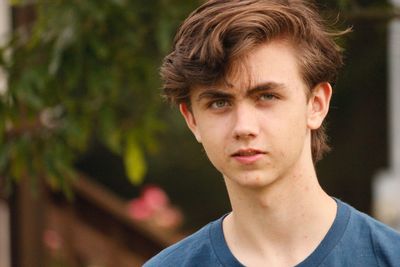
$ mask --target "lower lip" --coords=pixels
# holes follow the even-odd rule
[[[246,156],[234,156],[235,159],[242,164],[252,164],[259,160],[259,159],[263,157],[263,154],[254,154],[256,155]]]

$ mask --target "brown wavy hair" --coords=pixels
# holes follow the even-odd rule
[[[209,0],[190,14],[180,27],[175,37],[172,52],[165,57],[160,71],[163,82],[163,95],[171,102],[177,104],[184,102],[190,104],[190,93],[193,86],[205,86],[214,84],[225,80],[239,58],[244,56],[257,46],[278,39],[284,39],[289,41],[295,49],[301,76],[310,92],[317,85],[322,82],[334,83],[339,69],[343,64],[341,49],[335,42],[335,38],[346,33],[350,30],[340,31],[329,30],[324,21],[310,1],[289,0]],[[319,129],[311,131],[311,145],[313,161],[317,162],[330,149],[327,140],[324,123]]]

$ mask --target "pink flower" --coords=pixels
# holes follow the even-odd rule
[[[152,185],[144,188],[141,198],[145,201],[146,205],[153,211],[162,209],[168,205],[169,203],[169,199],[166,193],[160,188],[156,186]]]
[[[160,227],[167,228],[173,228],[178,226],[182,223],[183,219],[183,215],[177,208],[172,206],[169,199],[167,195],[160,187],[154,185],[150,185],[145,187],[142,191],[141,195],[137,198],[131,200],[128,204],[128,212],[131,217],[135,220],[142,221],[152,221]]]
[[[46,246],[50,249],[55,251],[61,249],[62,245],[62,239],[58,232],[54,230],[50,229],[46,229],[43,234],[43,241]]]
[[[177,227],[181,224],[183,220],[183,216],[182,214],[177,208],[173,207],[168,207],[162,210],[161,210],[156,214],[155,215],[154,219],[156,224],[164,228],[173,228]]]
[[[152,211],[147,204],[142,198],[137,198],[132,200],[131,200],[128,205],[128,211],[130,215],[133,219],[140,220],[145,220],[151,217],[152,215]]]

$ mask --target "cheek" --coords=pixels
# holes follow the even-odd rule
[[[203,147],[206,153],[207,157],[211,163],[219,172],[224,173],[224,155],[225,155],[221,144],[220,143],[218,147],[215,143],[208,142],[210,143],[203,143]]]
[[[207,155],[210,159],[212,161],[217,158],[218,158],[218,156],[223,154],[223,150],[225,146],[224,140],[225,141],[226,140],[222,127],[215,127],[215,125],[204,125],[204,127],[200,128],[199,132],[201,136],[202,142],[203,147]]]
[[[307,127],[307,113],[303,110],[297,110],[288,108],[282,111],[278,114],[274,114],[268,118],[267,122],[270,122],[265,124],[267,128],[274,127],[279,134],[288,136],[289,137],[293,137],[299,134],[298,130],[304,132]]]
[[[198,128],[200,136],[201,135],[203,142],[220,144],[221,140],[225,140],[228,137],[229,131],[227,126],[229,125],[227,120],[224,120],[220,119],[216,120],[213,118],[202,118],[201,123],[198,123]]]
[[[297,112],[296,114],[294,111],[291,115],[284,118],[277,118],[271,126],[276,129],[273,130],[274,134],[274,138],[273,138],[276,142],[276,144],[272,143],[272,144],[278,151],[278,155],[283,158],[287,158],[290,153],[297,151],[303,147],[307,133],[307,121],[306,116],[301,113]]]

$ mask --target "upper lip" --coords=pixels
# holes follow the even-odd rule
[[[231,155],[231,156],[235,157],[236,156],[252,156],[258,154],[265,154],[265,152],[257,149],[249,148],[245,148],[247,149],[240,149]]]

